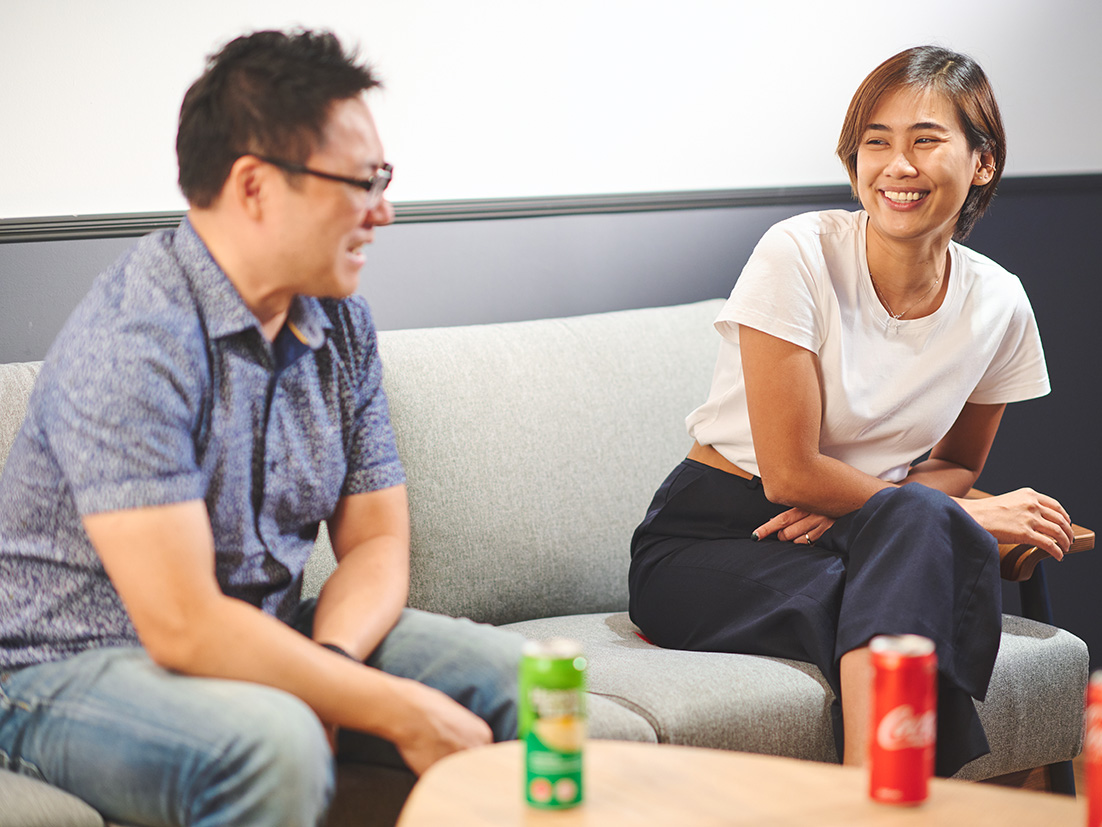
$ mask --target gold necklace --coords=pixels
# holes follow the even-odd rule
[[[869,276],[876,294],[892,319],[892,323],[885,322],[885,326],[891,325],[893,329],[898,329],[898,323],[902,317],[926,300],[933,290],[936,289],[942,279],[943,274],[939,275],[923,295],[904,310],[898,313],[894,312],[878,286],[876,280],[872,275],[870,270]]]

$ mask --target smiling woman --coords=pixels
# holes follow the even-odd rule
[[[651,641],[667,647],[779,656],[816,663],[840,699],[836,741],[846,763],[864,763],[869,715],[868,641],[877,634],[918,633],[934,639],[939,660],[937,773],[946,776],[989,750],[972,699],[984,697],[999,643],[1001,593],[997,542],[1035,542],[1059,560],[1072,540],[1069,516],[1056,500],[1027,489],[981,502],[962,500],[982,470],[1007,403],[1045,395],[1050,387],[1032,308],[1016,276],[959,244],[988,204],[1005,163],[1005,137],[987,78],[973,59],[937,47],[920,47],[899,53],[872,72],[853,97],[837,148],[863,210],[806,213],[777,224],[761,239],[714,325],[723,338],[709,398],[686,419],[694,447],[661,487],[632,541],[631,616]]]

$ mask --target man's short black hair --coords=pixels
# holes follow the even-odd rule
[[[292,32],[262,31],[236,38],[208,58],[206,69],[186,93],[180,111],[177,145],[180,188],[191,205],[204,208],[215,202],[237,157],[251,152],[303,163],[320,144],[332,103],[353,97],[380,84],[369,66],[360,62],[355,52],[346,52],[333,33],[296,30]]]

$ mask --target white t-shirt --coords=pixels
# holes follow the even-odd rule
[[[730,461],[754,475],[759,473],[749,425],[739,346],[740,323],[796,344],[818,355],[822,380],[823,406],[820,452],[887,481],[898,482],[906,476],[910,463],[931,449],[954,423],[965,403],[1001,404],[1042,396],[1049,392],[1047,369],[1033,312],[1020,281],[991,260],[954,242],[950,244],[951,265],[945,299],[936,312],[920,319],[895,321],[885,310],[872,287],[866,259],[867,213],[836,210],[798,215],[772,227],[759,242],[715,323],[722,340],[708,400],[685,419],[690,435],[703,445],[711,444]]]

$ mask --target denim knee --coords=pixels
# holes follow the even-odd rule
[[[494,732],[494,741],[511,740],[517,738],[517,682],[520,654],[524,640],[519,634],[494,629],[499,632],[492,646],[488,646],[482,653],[485,660],[483,672],[485,678],[480,690],[483,696],[483,716]]]
[[[450,680],[438,687],[485,720],[492,729],[494,741],[515,740],[517,732],[517,676],[524,639],[519,633],[463,619],[453,621],[453,651],[438,662],[438,672],[446,670],[463,675],[464,681]]]
[[[233,726],[217,755],[212,755],[212,763],[202,774],[207,780],[199,789],[192,815],[196,825],[243,824],[271,826],[312,825],[323,823],[335,787],[333,755],[323,726],[312,710],[295,696],[266,687],[250,686],[241,701],[222,711],[233,717]]]
[[[395,627],[367,661],[369,665],[391,674],[415,680],[443,692],[485,720],[491,727],[496,741],[516,738],[516,678],[524,638],[518,633],[484,624],[406,608]]]

